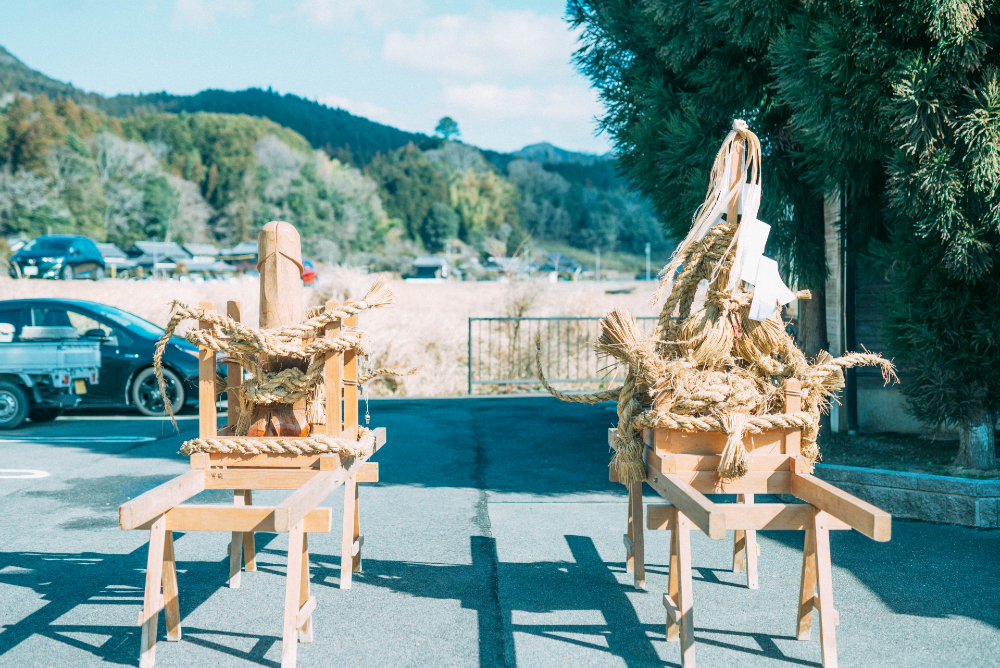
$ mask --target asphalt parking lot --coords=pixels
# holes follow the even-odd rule
[[[349,591],[339,590],[341,495],[332,495],[334,532],[310,536],[316,641],[299,647],[299,666],[678,666],[679,645],[664,642],[664,611],[660,599],[667,586],[667,532],[646,532],[647,591],[635,591],[625,570],[622,542],[626,512],[624,487],[608,482],[606,431],[616,417],[607,405],[585,406],[531,397],[371,401],[372,426],[387,426],[388,443],[374,458],[380,463],[380,483],[361,487],[364,570]],[[118,530],[118,504],[188,469],[178,445],[196,434],[197,415],[181,415],[179,436],[165,420],[88,412],[0,434],[0,666],[61,666],[136,665],[147,533]],[[840,666],[1000,666],[1000,532],[896,521],[890,543],[875,543],[855,532],[833,532],[834,594],[841,621],[837,629]],[[157,666],[278,666],[287,537],[258,533],[258,572],[243,574],[239,590],[226,587],[228,534],[194,532],[176,536],[183,640],[166,643],[161,620]],[[796,532],[761,532],[760,589],[746,589],[744,575],[731,572],[732,539],[715,541],[693,533],[695,636],[699,666],[820,666],[818,625],[811,641],[796,641],[794,628],[803,536]],[[207,492],[198,502],[232,502],[226,492]],[[255,493],[255,503],[276,503],[284,493]]]

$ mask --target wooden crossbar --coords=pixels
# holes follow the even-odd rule
[[[792,494],[846,523],[863,534],[876,541],[883,542],[891,539],[891,514],[863,501],[812,475],[795,473],[792,479]]]
[[[725,526],[727,530],[805,530],[812,526],[815,509],[807,504],[785,504],[775,503],[746,506],[739,504],[717,504],[725,511]],[[649,504],[646,509],[647,518],[646,527],[651,530],[672,530],[676,524],[677,508],[671,505]],[[829,525],[829,530],[851,530],[851,526],[834,518]]]
[[[139,496],[120,506],[119,513],[119,520],[120,528],[124,530],[132,530],[163,514],[171,508],[196,495],[205,489],[205,474],[201,471],[190,471]]]
[[[275,506],[238,506],[206,504],[189,504],[177,506],[165,512],[167,531],[218,531],[279,533],[275,526]],[[312,509],[303,519],[305,532],[310,533],[329,533],[332,529],[332,510],[328,507],[320,507]],[[153,521],[140,525],[137,529],[150,529]]]

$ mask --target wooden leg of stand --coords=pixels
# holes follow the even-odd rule
[[[625,535],[625,539],[626,559],[625,558],[626,573],[635,573],[635,557],[634,546],[636,519],[631,488],[628,488],[628,498],[627,531]]]
[[[243,532],[232,532],[229,550],[230,558],[229,578],[228,582],[229,588],[239,588],[241,583],[241,576],[244,538],[243,537]],[[245,505],[245,501],[244,490],[234,490],[234,506],[241,506]]]
[[[354,521],[353,538],[355,543],[358,543],[357,553],[353,555],[352,571],[357,573],[362,571],[361,545],[359,496],[360,485],[356,484],[354,486],[355,493],[354,496]]]
[[[837,668],[838,664],[836,645],[836,614],[833,603],[832,586],[832,568],[829,535],[829,514],[818,510],[815,517],[815,529],[818,601],[820,632],[823,664],[824,668]]]
[[[281,668],[293,668],[296,664],[298,638],[297,619],[300,608],[300,597],[304,542],[304,521],[301,520],[289,530],[289,537],[283,631],[282,636],[282,649]]]
[[[632,520],[631,525],[633,546],[634,572],[635,588],[640,589],[645,589],[644,557],[644,515],[642,497],[642,487],[643,483],[639,481],[631,485],[629,490],[631,511],[630,516]]]
[[[678,538],[679,532],[676,526],[671,532],[669,562],[668,594],[674,603],[679,605],[679,587],[680,577],[679,554]],[[668,615],[666,626],[666,640],[669,642],[675,642],[679,640],[679,627]]]
[[[799,604],[796,636],[799,640],[806,641],[810,639],[814,605],[817,574],[816,551],[816,533],[814,527],[810,527],[805,530]]]
[[[695,668],[694,624],[693,619],[693,586],[690,541],[690,520],[680,512],[677,512],[677,538],[679,573],[679,598],[678,605],[681,615],[680,632],[681,654],[681,664],[683,668]]]
[[[733,550],[733,573],[743,572],[746,552],[746,532],[743,530],[735,530]]]
[[[243,548],[244,570],[247,572],[256,572],[255,537],[254,532],[243,532]],[[252,490],[244,490],[245,505],[252,505]]]
[[[748,589],[758,589],[758,562],[759,548],[756,538],[756,530],[747,529],[745,533],[745,547],[746,557]],[[754,505],[754,494],[744,494],[744,502],[748,505]]]
[[[152,668],[155,662],[155,651],[159,609],[161,605],[161,596],[162,572],[164,560],[164,551],[166,518],[161,514],[152,524],[150,531],[149,549],[148,553],[143,608],[140,618],[141,630],[140,668]]]
[[[301,568],[300,591],[299,604],[300,610],[306,605],[310,597],[310,581],[309,566],[308,543],[308,534],[304,534],[303,538],[301,560],[302,564]],[[311,643],[313,640],[313,624],[311,613],[302,626],[299,627],[299,642],[306,643]]]
[[[164,566],[162,576],[165,621],[168,641],[179,641],[181,637],[181,620],[179,608],[179,596],[174,548],[172,531],[166,531],[164,546]]]
[[[351,589],[353,568],[353,557],[355,517],[355,505],[357,481],[356,475],[351,475],[344,485],[345,490],[343,520],[341,570],[340,589]]]

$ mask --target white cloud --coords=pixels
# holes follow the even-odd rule
[[[253,8],[251,0],[177,0],[175,4],[172,19],[173,28],[202,28],[214,24],[220,15],[228,15],[244,17],[252,14]]]
[[[465,15],[446,15],[423,20],[414,33],[406,34],[397,30],[387,34],[382,53],[384,61],[407,69],[471,77],[500,76],[548,75],[567,72],[577,36],[559,16],[537,14],[531,10],[517,11],[495,11],[482,18]]]
[[[331,94],[318,99],[319,103],[335,108],[340,108],[352,114],[363,117],[376,122],[401,128],[407,124],[395,114],[386,108],[368,101],[351,99]]]
[[[447,109],[453,109],[456,116],[467,115],[483,121],[491,121],[521,118],[528,119],[541,119],[590,123],[601,111],[596,92],[584,85],[555,84],[546,86],[532,86],[506,87],[491,83],[475,83],[468,85],[450,85],[443,90],[443,99]]]
[[[422,9],[422,2],[410,0],[303,0],[295,12],[315,25],[326,28],[352,28],[361,17],[373,26],[380,27],[386,23],[397,18],[413,16]]]

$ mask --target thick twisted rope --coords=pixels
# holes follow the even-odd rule
[[[182,444],[181,453],[185,455],[201,452],[235,454],[325,454],[332,453],[353,456],[370,455],[374,450],[375,440],[373,431],[362,428],[361,436],[357,440],[328,436],[288,437],[213,437],[192,439]]]
[[[351,317],[369,309],[383,307],[394,303],[395,296],[382,279],[378,279],[363,300],[340,305],[296,325],[267,330],[250,327],[217,312],[199,308],[191,308],[174,301],[171,318],[154,351],[154,368],[166,411],[177,428],[172,405],[169,400],[162,372],[162,356],[178,325],[184,320],[193,319],[209,324],[208,328],[191,330],[184,335],[185,339],[200,347],[223,353],[249,371],[252,377],[244,381],[237,387],[221,387],[236,394],[240,404],[240,411],[236,427],[237,435],[247,434],[254,406],[259,404],[292,403],[307,397],[313,399],[314,411],[319,409],[312,390],[323,382],[324,358],[327,353],[341,353],[353,350],[364,358],[371,352],[367,333],[352,329],[341,332],[336,338],[320,337],[303,344],[302,338],[316,335],[330,322]],[[273,372],[264,372],[259,363],[260,355],[308,360],[310,364],[305,371],[292,367]],[[221,391],[218,381],[216,390]]]

